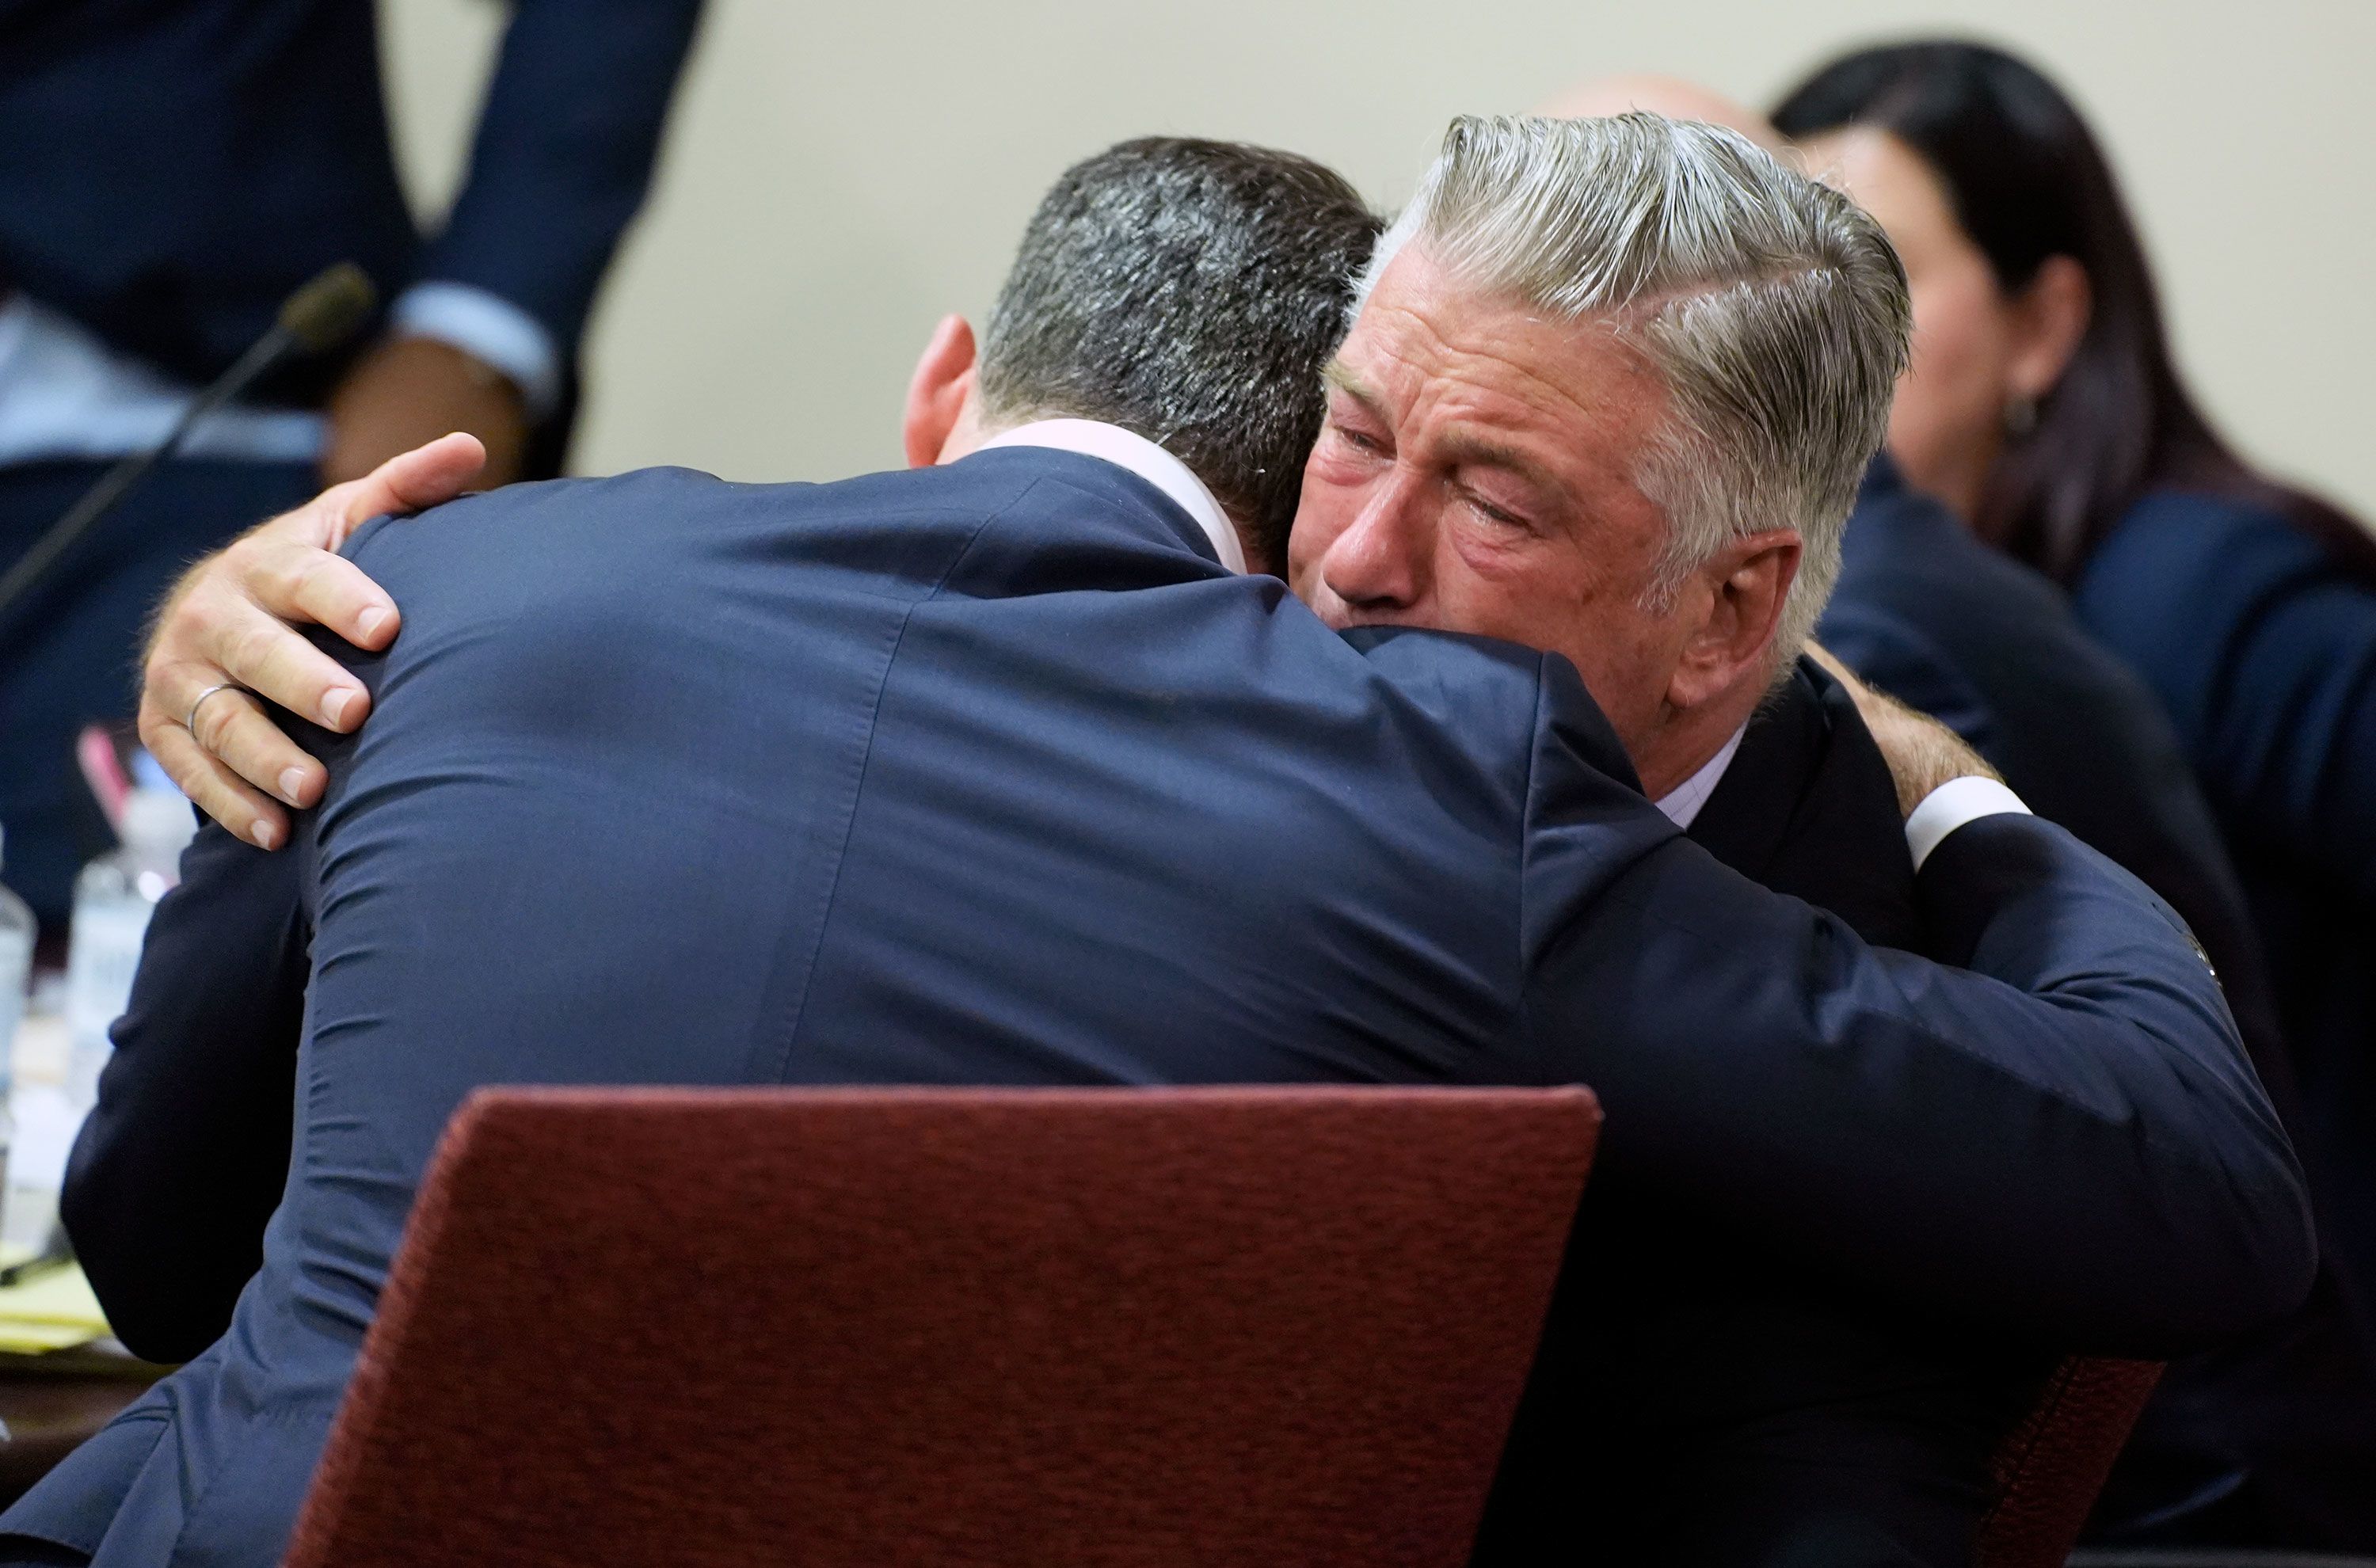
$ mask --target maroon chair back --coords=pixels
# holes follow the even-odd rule
[[[1599,1111],[1584,1090],[1242,1089],[1042,1090],[502,1090],[479,1093],[457,1114],[429,1172],[292,1542],[298,1568],[433,1562],[753,1564],[1462,1564],[1531,1360],[1597,1133]]]
[[[2161,1362],[2071,1357],[2059,1364],[2030,1412],[1997,1451],[1990,1463],[1996,1495],[1979,1531],[1976,1568],[2062,1568],[2128,1435],[2162,1374]]]

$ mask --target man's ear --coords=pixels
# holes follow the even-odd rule
[[[953,315],[941,319],[919,360],[908,391],[903,420],[903,441],[906,458],[910,468],[931,466],[939,462],[973,394],[977,370],[977,348],[973,331],[964,317]]]
[[[1746,673],[1761,681],[1771,663],[1770,648],[1800,562],[1802,543],[1796,529],[1772,529],[1736,540],[1701,567],[1689,592],[1705,605],[1704,619],[1686,639],[1669,685],[1668,703],[1677,709],[1693,709],[1732,691]]]

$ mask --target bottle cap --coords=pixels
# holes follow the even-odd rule
[[[126,849],[144,865],[169,871],[176,864],[180,853],[196,836],[196,821],[189,802],[176,791],[136,789],[127,794],[117,831]]]

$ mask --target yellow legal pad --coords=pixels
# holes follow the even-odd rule
[[[64,1264],[38,1270],[14,1285],[0,1287],[0,1353],[32,1354],[77,1347],[105,1336],[109,1330],[100,1306],[79,1265]]]

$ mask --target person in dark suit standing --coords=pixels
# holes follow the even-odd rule
[[[2311,1170],[2331,1277],[2305,1320],[2223,1364],[2174,1369],[2106,1499],[2108,1540],[2376,1550],[2376,544],[2333,507],[2253,474],[2223,443],[2187,392],[2170,356],[2149,270],[2109,162],[2069,99],[2035,69],[1999,50],[1958,42],[1919,42],[1860,51],[1824,65],[1784,98],[1775,120],[1883,220],[1917,281],[1916,365],[1893,410],[1890,446],[1897,469],[1875,476],[1828,636],[1879,683],[1919,703],[1918,666],[1956,668],[1988,712],[1986,750],[2033,803],[2129,866],[2182,909],[2220,968],[2248,1036],[2282,1039],[2255,1046]],[[2169,782],[2179,762],[2199,781],[2209,818]],[[2063,694],[2094,691],[2085,718]]]
[[[560,1082],[1590,1081],[1610,1111],[1604,1174],[1685,1202],[1860,1288],[2060,1342],[2147,1350],[2222,1334],[2289,1306],[2309,1265],[2284,1145],[2182,925],[2123,873],[2021,811],[1928,727],[1880,708],[1915,898],[1962,973],[1871,947],[1837,919],[1762,892],[1679,836],[1569,660],[1403,620],[1336,633],[1247,565],[1277,560],[1313,422],[1309,378],[1245,357],[1299,319],[1307,370],[1335,334],[1346,274],[1311,257],[1317,170],[1279,156],[1168,142],[1124,148],[1070,174],[1035,220],[978,361],[962,323],[944,325],[910,392],[909,472],[818,487],[737,487],[675,471],[500,492],[358,534],[350,551],[404,606],[406,630],[384,653],[345,655],[376,701],[360,735],[313,732],[331,781],[289,855],[265,856],[210,830],[160,922],[67,1198],[93,1277],[131,1333],[166,1327],[148,1226],[170,1230],[211,1138],[278,1063],[224,1017],[259,992],[303,998],[294,1162],[228,1334],[0,1522],[56,1549],[132,1562],[196,1531],[272,1539],[350,1366],[377,1276],[446,1112],[489,1075]],[[1581,448],[1573,410],[1497,399],[1503,379],[1551,376],[1638,441],[1664,430],[1659,383],[1579,354],[1634,294],[1571,302],[1564,322],[1433,257],[1452,244],[1417,221],[1373,267],[1300,499],[1337,547],[1399,534],[1470,621],[1506,624],[1587,550],[1613,617],[1641,603],[1654,563],[1675,577],[1636,670],[1601,666],[1614,707],[1671,772],[1686,733],[1737,759],[1791,593],[1796,543],[1696,516],[1695,561],[1657,548],[1657,504],[1629,486],[1637,454]],[[1697,279],[1804,352],[1845,313],[1864,334],[1841,398],[1790,399],[1807,364],[1765,366],[1775,397],[1730,418],[1805,429],[1796,507],[1843,517],[1902,353],[1903,283],[1861,216],[1725,135],[1641,119],[1589,128],[1462,121],[1428,184],[1439,219],[1525,232],[1550,194],[1615,190],[1614,164],[1660,171],[1653,201],[1707,192],[1802,248],[1805,275],[1753,291]],[[1639,214],[1569,208],[1538,261],[1572,279]],[[1524,507],[1538,571],[1495,583],[1462,554]],[[259,1479],[209,1517],[173,1479],[230,1451]],[[1496,354],[1424,367],[1394,348],[1422,319]],[[1735,355],[1746,326],[1705,319],[1677,357]],[[1720,785],[1711,755],[1657,792],[1675,812]],[[1614,283],[1655,301],[1695,281],[1682,270]]]
[[[267,330],[282,298],[330,263],[358,262],[393,306],[359,354],[291,362],[195,429],[181,458],[156,473],[0,622],[0,821],[8,834],[6,881],[33,906],[50,940],[61,934],[77,869],[109,840],[75,779],[71,746],[82,725],[127,718],[140,619],[181,566],[256,521],[448,430],[475,433],[490,452],[482,483],[555,470],[571,406],[578,340],[597,286],[647,185],[671,93],[695,28],[700,0],[517,0],[479,127],[469,174],[441,232],[423,237],[407,208],[390,151],[373,0],[0,0],[0,570],[20,557],[113,461],[160,440],[191,398]]]

